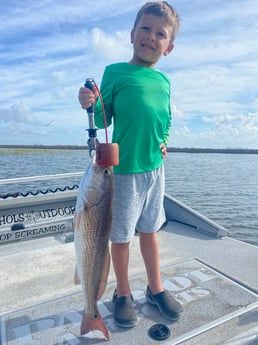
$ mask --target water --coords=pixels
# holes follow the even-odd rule
[[[258,155],[250,154],[181,153],[168,153],[165,163],[166,171],[166,192],[228,229],[233,237],[258,245]],[[0,179],[26,176],[73,172],[84,171],[89,159],[88,152],[79,150],[35,150],[10,152],[0,148]],[[0,194],[12,192],[52,188],[57,188],[56,181],[33,182],[21,185],[0,186]],[[58,186],[62,187],[79,183],[79,178],[74,178],[70,180],[58,180]]]
[[[175,197],[229,230],[233,237],[252,243],[258,244],[258,155],[246,154],[216,154],[174,153],[170,153],[166,160],[166,191]]]

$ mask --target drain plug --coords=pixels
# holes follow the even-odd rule
[[[149,329],[148,333],[151,338],[155,340],[159,340],[159,341],[168,339],[169,338],[171,333],[170,332],[169,328],[166,325],[162,324],[155,324]]]

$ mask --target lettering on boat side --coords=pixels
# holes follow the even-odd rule
[[[57,233],[66,231],[67,225],[68,224],[63,223],[61,224],[41,227],[30,229],[24,229],[16,231],[11,231],[0,234],[0,244],[6,242],[14,240],[18,240],[28,238],[35,237],[43,235]]]
[[[17,345],[40,344],[40,340],[47,338],[57,345],[78,345],[82,343],[82,337],[79,336],[79,331],[83,310],[81,307],[82,300],[73,301],[72,298],[68,302],[70,309],[66,311],[55,314],[51,313],[48,309],[44,311],[45,317],[37,311],[32,311],[15,318],[15,322],[10,318],[6,320],[5,333],[7,337],[10,337],[12,345]],[[172,292],[173,296],[185,306],[189,303],[205,298],[210,295],[210,291],[204,288],[201,284],[219,277],[212,271],[203,267],[186,271],[186,272],[174,275],[173,278],[167,278],[163,279],[164,287]],[[153,325],[153,320],[159,321],[160,315],[156,308],[146,303],[145,294],[145,289],[140,288],[132,290],[133,297],[138,320],[143,319],[148,319]],[[110,332],[114,332],[119,331],[113,320],[113,314],[112,297],[109,297],[98,303],[100,313],[104,320],[106,325]],[[91,338],[97,335],[90,334],[85,337]],[[78,302],[80,305],[79,311],[75,309]],[[55,302],[54,300],[52,310],[55,310]],[[109,291],[114,288],[110,286]],[[3,344],[9,345],[7,341]],[[20,318],[20,324],[17,322]],[[38,318],[34,317],[38,314]]]
[[[0,227],[3,226],[11,225],[17,223],[30,223],[48,219],[64,217],[73,215],[75,211],[75,206],[70,206],[62,207],[58,208],[54,208],[39,210],[31,210],[27,212],[23,212],[8,214],[1,214],[0,217]]]

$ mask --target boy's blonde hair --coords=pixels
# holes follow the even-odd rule
[[[147,15],[151,14],[157,16],[163,17],[172,28],[171,43],[174,41],[177,34],[179,30],[180,23],[180,19],[179,16],[174,8],[165,1],[161,1],[163,2],[148,2],[139,9],[141,10],[138,11],[134,25],[134,29],[136,29],[136,27],[142,16],[142,15],[146,14]]]

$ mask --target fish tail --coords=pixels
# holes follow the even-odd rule
[[[106,340],[109,341],[109,333],[106,327],[102,318],[98,312],[95,319],[91,319],[86,316],[88,315],[83,314],[83,318],[81,324],[81,328],[80,330],[82,335],[86,334],[91,331],[98,330],[102,332]]]

